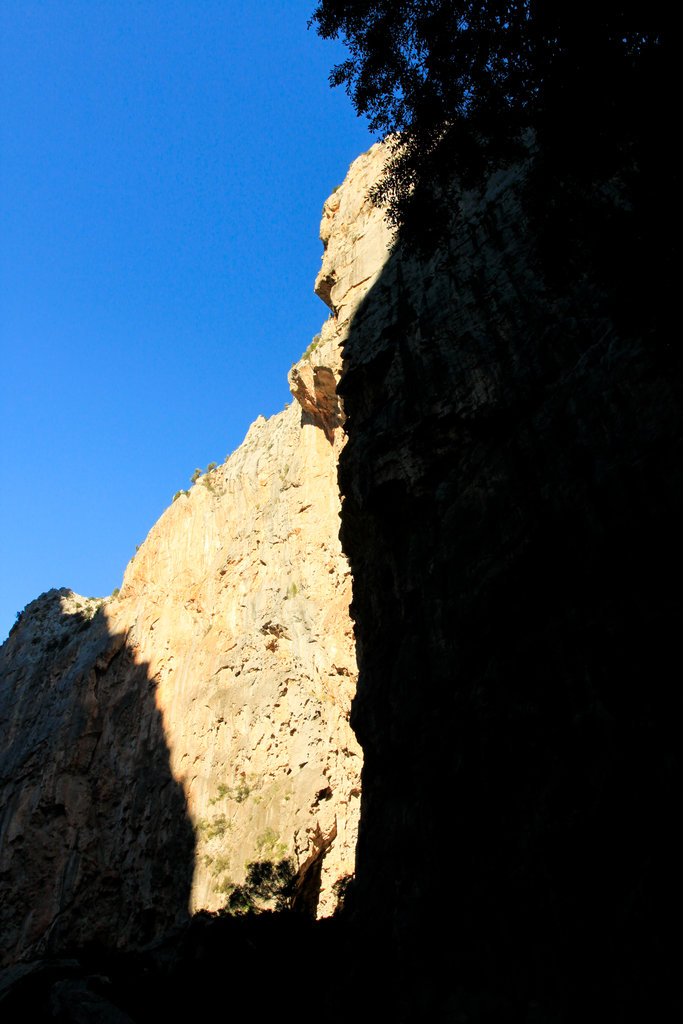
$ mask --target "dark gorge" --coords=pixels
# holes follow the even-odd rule
[[[18,1020],[32,1010],[41,1020],[126,1022],[202,1014],[293,1020],[315,1012],[330,1020],[464,1021],[531,1024],[669,1019],[676,1006],[677,951],[670,938],[679,918],[681,850],[676,818],[680,794],[678,640],[681,618],[679,535],[683,500],[681,348],[664,314],[673,250],[657,240],[656,222],[676,194],[662,173],[662,150],[655,147],[591,186],[585,168],[562,181],[537,151],[491,174],[442,216],[440,247],[428,255],[398,242],[357,311],[344,345],[340,394],[348,439],[340,460],[343,547],[351,563],[359,678],[351,720],[364,751],[361,821],[355,878],[338,916],[315,923],[304,915],[267,913],[240,919],[203,912],[184,922],[192,835],[181,798],[167,778],[164,799],[149,805],[169,834],[168,807],[179,802],[178,845],[152,862],[149,891],[128,893],[129,929],[144,928],[153,907],[132,907],[155,890],[174,897],[128,948],[112,949],[106,933],[84,942],[78,927],[62,931],[45,959],[9,968],[0,997],[4,1020]],[[162,736],[141,751],[140,770],[165,778]],[[126,729],[137,712],[116,692]],[[151,684],[140,669],[140,691],[147,702]],[[92,905],[119,897],[92,891]],[[111,658],[127,657],[121,643]]]

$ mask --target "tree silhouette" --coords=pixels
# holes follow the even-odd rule
[[[224,910],[231,915],[255,912],[271,907],[278,911],[291,910],[295,893],[296,872],[293,860],[286,858],[278,862],[266,861],[251,862],[247,867],[247,874],[244,884],[232,886]]]
[[[598,172],[608,176],[636,138],[641,138],[669,95],[664,47],[666,5],[660,0],[645,5],[606,0],[598,4],[580,0],[382,0],[321,0],[309,21],[323,38],[342,38],[351,55],[332,70],[331,85],[344,85],[359,114],[368,117],[372,131],[395,134],[395,154],[382,181],[373,189],[373,199],[386,206],[389,220],[406,235],[423,233],[425,216],[454,195],[454,186],[474,184],[489,170],[524,153],[531,132],[551,168],[568,162],[570,171],[581,163],[580,154],[590,153],[591,176]]]

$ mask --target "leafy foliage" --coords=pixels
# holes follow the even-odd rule
[[[195,823],[195,829],[198,835],[207,840],[223,836],[225,832],[231,830],[232,824],[227,818],[224,813],[214,816],[212,820],[200,819]]]
[[[320,342],[321,338],[320,334],[316,334],[313,338],[311,342],[305,350],[300,358],[300,361],[306,359],[308,360],[317,347]]]
[[[248,797],[251,791],[251,788],[243,772],[242,777],[238,782],[236,786],[232,787],[224,783],[219,784],[216,795],[208,801],[213,805],[225,799],[233,799],[238,803],[244,802]]]
[[[332,70],[330,83],[345,86],[359,114],[368,117],[372,131],[394,135],[394,154],[383,179],[370,195],[387,208],[388,219],[398,228],[416,233],[424,217],[452,193],[454,177],[463,185],[475,184],[487,170],[524,153],[530,130],[541,150],[571,164],[576,148],[591,155],[592,169],[608,162],[634,138],[666,96],[663,74],[663,36],[666,6],[662,0],[634,6],[619,0],[604,0],[599,4],[581,0],[392,0],[320,0],[310,22],[323,38],[343,38],[351,56]]]
[[[344,909],[345,902],[348,889],[353,880],[354,875],[348,874],[338,879],[331,888],[336,901],[334,912],[334,916],[339,915]]]
[[[294,862],[289,858],[284,858],[277,863],[266,860],[253,862],[248,865],[246,880],[242,885],[235,885],[228,881],[224,886],[224,891],[229,892],[224,911],[229,914],[242,914],[256,912],[268,908],[280,911],[291,910],[295,893],[296,872]]]

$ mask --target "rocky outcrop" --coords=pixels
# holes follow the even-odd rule
[[[357,674],[350,617],[351,577],[338,540],[340,506],[335,468],[343,442],[343,412],[335,390],[341,362],[339,348],[358,302],[370,287],[388,253],[382,217],[364,198],[382,159],[377,146],[353,165],[348,179],[325,205],[322,234],[326,249],[317,286],[334,308],[319,337],[288,375],[296,403],[270,419],[259,418],[226,463],[201,475],[189,492],[181,492],[153,528],[127,568],[119,595],[98,602],[66,591],[51,591],[27,607],[0,654],[2,736],[0,838],[0,929],[6,961],[95,938],[112,945],[134,946],[157,936],[195,910],[221,908],[251,861],[291,859],[299,873],[298,888],[305,908],[323,917],[335,908],[335,884],[353,873],[360,798],[360,748],[347,722]],[[322,281],[334,253],[335,281],[328,295]],[[331,237],[327,226],[339,216],[340,237]]]
[[[89,940],[132,946],[142,944],[185,917],[191,889],[194,840],[183,789],[173,777],[156,694],[156,682],[123,631],[111,628],[104,603],[83,599],[66,590],[53,590],[28,605],[1,651],[2,699],[0,714],[2,804],[0,814],[0,931],[3,963],[59,945]]]
[[[350,575],[339,546],[336,462],[340,439],[303,420],[297,404],[269,420],[257,419],[242,445],[225,464],[202,476],[188,494],[181,494],[153,528],[127,569],[119,596],[93,604],[67,591],[51,592],[28,607],[2,650],[2,820],[3,934],[9,955],[46,938],[87,938],[94,933],[127,945],[136,937],[138,908],[154,920],[144,934],[157,933],[189,910],[220,908],[252,860],[291,858],[302,866],[323,837],[329,841],[319,872],[319,914],[332,912],[334,882],[353,871],[359,796],[360,751],[347,722],[355,681],[354,647],[349,618]],[[112,891],[111,916],[99,896],[100,883]]]
[[[336,840],[327,857],[320,912],[332,910],[331,887],[340,876],[353,871],[358,798],[359,751],[346,721],[355,682],[353,642],[349,620],[350,576],[339,546],[336,463],[341,437],[334,446],[317,426],[302,422],[302,409],[296,404],[270,420],[258,419],[228,463],[201,477],[189,495],[181,495],[152,531],[126,572],[114,613],[117,622],[134,622],[137,648],[158,681],[158,698],[168,738],[172,772],[181,780],[196,831],[197,851],[191,908],[220,906],[231,882],[242,880],[245,864],[251,860],[292,856],[299,865],[306,860],[317,832],[329,835],[336,827]]]
[[[592,238],[617,262],[620,239],[630,239],[632,199],[618,182],[590,194],[590,206],[563,194],[564,228],[573,248],[555,252],[555,268],[564,267],[561,287],[542,257],[537,223],[530,222],[526,166],[495,173],[481,190],[465,195],[447,247],[422,262],[397,247],[356,314],[344,344],[343,396],[348,442],[341,456],[342,540],[353,570],[359,682],[351,719],[364,750],[362,813],[352,907],[373,947],[393,950],[384,987],[397,973],[396,953],[405,953],[400,1012],[408,1019],[577,1020],[591,1010],[616,1021],[651,1015],[675,973],[664,908],[677,903],[680,845],[671,815],[681,777],[677,771],[678,688],[667,666],[676,664],[681,602],[676,579],[683,491],[680,348],[657,328],[656,307],[639,323],[614,306],[601,277],[587,272],[586,251]],[[343,307],[336,262],[330,258],[323,284],[333,308]],[[341,211],[328,206],[330,236],[342,237]],[[657,252],[641,253],[643,280],[652,279]]]

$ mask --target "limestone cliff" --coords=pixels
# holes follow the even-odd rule
[[[238,452],[170,506],[128,568],[119,597],[97,604],[54,590],[29,606],[2,651],[2,847],[0,916],[9,957],[89,936],[134,946],[183,918],[189,906],[218,906],[250,858],[292,855],[327,910],[332,883],[352,868],[361,756],[345,719],[355,684],[348,609],[351,579],[337,540],[336,459],[340,460],[342,539],[354,576],[352,605],[360,675],[351,717],[363,747],[362,808],[354,883],[343,923],[352,930],[351,990],[324,1010],[333,1019],[541,1021],[668,1019],[667,986],[681,987],[670,932],[680,908],[680,841],[674,812],[680,791],[678,651],[683,387],[679,352],[644,298],[621,309],[584,257],[595,239],[618,268],[619,238],[637,238],[638,188],[612,180],[582,208],[562,182],[563,250],[549,269],[530,210],[527,165],[500,170],[463,198],[447,244],[424,261],[390,246],[387,228],[366,197],[385,157],[379,146],[357,160],[322,212],[323,263],[315,286],[332,314],[288,379],[298,403],[269,421],[257,420]],[[170,990],[160,969],[154,999],[196,998],[179,971]],[[223,1008],[224,992],[210,955],[199,986]],[[314,980],[325,974],[318,931],[310,938]],[[657,253],[642,252],[642,280],[653,280]],[[251,977],[259,983],[263,964],[249,949]],[[289,981],[301,958],[298,946],[285,975]],[[273,933],[274,964],[283,932]]]
[[[360,749],[347,721],[357,675],[350,617],[351,577],[339,543],[338,455],[343,444],[343,412],[335,392],[342,342],[353,311],[386,257],[386,234],[380,215],[364,199],[382,156],[376,148],[354,164],[348,179],[326,203],[321,234],[327,250],[316,288],[334,310],[317,340],[289,373],[295,403],[269,420],[259,418],[226,463],[202,475],[189,492],[181,493],[154,526],[126,570],[119,595],[97,602],[65,590],[49,592],[28,606],[0,653],[2,756],[0,764],[0,932],[6,961],[89,938],[129,947],[158,935],[193,909],[221,907],[251,860],[293,858],[298,872],[302,899],[321,916],[333,911],[335,883],[353,872],[359,807]],[[334,252],[334,275],[327,269]]]
[[[175,501],[154,526],[127,569],[119,596],[94,604],[67,591],[51,592],[29,606],[2,651],[2,811],[3,934],[8,952],[42,941],[47,935],[87,938],[93,931],[110,941],[133,942],[143,909],[152,934],[189,909],[221,907],[231,884],[242,881],[249,860],[294,858],[299,867],[323,854],[320,913],[331,912],[333,883],[353,870],[359,795],[359,749],[346,723],[356,675],[349,616],[350,576],[339,546],[336,459],[339,445],[314,424],[302,424],[302,409],[295,404],[270,420],[257,419],[239,450]],[[110,916],[100,889],[112,894]]]

